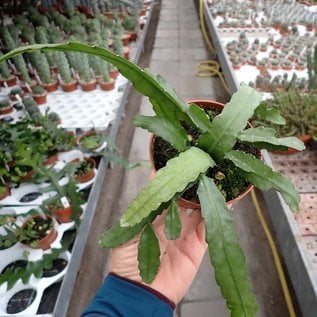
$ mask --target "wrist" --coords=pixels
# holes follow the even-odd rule
[[[156,289],[151,287],[146,284],[136,280],[125,277],[119,275],[114,272],[110,272],[109,275],[111,275],[126,281],[142,288],[146,290],[160,299],[166,303],[174,310],[176,306],[174,302],[172,301],[162,293]]]

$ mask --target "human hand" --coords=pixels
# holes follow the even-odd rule
[[[153,281],[149,286],[164,295],[169,299],[176,304],[180,302],[183,297],[190,286],[198,270],[207,247],[205,240],[205,226],[200,211],[194,210],[189,216],[183,208],[180,213],[182,225],[182,230],[179,239],[175,240],[167,240],[164,231],[164,223],[165,213],[157,217],[153,225],[155,231],[159,240],[161,254],[159,271]],[[127,243],[113,250],[110,262],[110,271],[122,277],[145,284],[142,280],[139,274],[137,257],[140,235]]]

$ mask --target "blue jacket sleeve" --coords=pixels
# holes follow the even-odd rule
[[[146,289],[133,283],[114,275],[108,275],[102,285],[89,305],[82,314],[82,317],[173,317],[173,308],[166,302]]]

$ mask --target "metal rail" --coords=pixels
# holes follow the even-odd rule
[[[304,317],[312,317],[316,316],[317,308],[317,277],[309,258],[307,247],[292,213],[284,201],[279,193],[274,190],[263,192],[264,198],[268,206],[268,211],[280,248],[286,267],[300,306],[301,311]],[[237,89],[239,84],[235,76],[228,56],[222,43],[216,26],[214,22],[206,1],[204,1],[204,13],[205,21],[220,63],[227,83],[231,93],[234,93]],[[267,151],[263,151],[264,160],[269,166],[273,167],[272,161]]]

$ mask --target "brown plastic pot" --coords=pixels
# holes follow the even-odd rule
[[[7,86],[10,87],[15,86],[17,83],[17,77],[13,75],[11,75],[7,80],[3,79],[1,79],[2,86],[4,86],[4,82],[6,82]]]
[[[89,181],[93,179],[95,175],[95,170],[96,164],[94,159],[90,157],[88,157],[84,159],[92,164],[92,168],[85,174],[81,175],[75,175],[75,180],[79,182],[80,183],[84,183]]]
[[[94,79],[92,81],[88,83],[82,82],[80,82],[80,85],[82,90],[87,92],[95,90],[97,87],[97,81],[98,80]]]
[[[25,176],[21,176],[19,180],[21,182],[27,182],[31,180],[33,175],[34,171],[32,168],[31,170],[27,171]]]
[[[110,77],[114,79],[116,79],[118,77],[119,73],[118,69],[113,69],[109,71]]]
[[[83,145],[82,147],[81,143],[83,139],[83,138],[93,135],[97,134],[96,133],[95,131],[91,130],[92,131],[87,131],[81,134],[77,137],[77,143],[79,147],[83,148]],[[92,151],[97,149],[102,146],[103,143],[100,144],[96,147],[92,149],[85,149],[88,150]]]
[[[130,55],[130,48],[128,47],[123,47],[123,53],[125,58],[128,59],[129,59]]]
[[[13,112],[13,106],[11,103],[9,106],[2,108],[0,108],[0,115],[5,115]]]
[[[105,82],[101,80],[98,80],[98,82],[100,86],[101,89],[105,91],[109,91],[114,89],[115,85],[115,80],[112,78],[111,77],[109,82]]]
[[[47,101],[47,94],[45,93],[43,94],[32,94],[32,96],[38,105],[41,105],[46,103]]]
[[[10,194],[10,189],[8,183],[5,183],[5,188],[6,188],[4,192],[1,194],[0,195],[0,200],[2,200],[9,196]]]
[[[37,82],[36,80],[31,80],[31,84],[29,86],[31,90],[31,91],[28,89],[25,83],[21,84],[21,88],[22,88],[24,92],[28,93],[32,93],[32,89],[39,84]]]
[[[215,101],[203,100],[192,100],[187,103],[189,104],[193,103],[200,106],[201,108],[206,109],[223,109],[224,105],[224,104]],[[178,199],[178,205],[182,208],[196,210],[201,210],[200,204],[196,202],[190,201],[183,198]],[[233,199],[229,201],[226,202],[226,203],[228,207],[232,205],[244,197],[252,190],[254,186],[250,184],[245,191]],[[152,173],[156,173],[156,171],[153,156],[153,147],[155,136],[156,135],[152,134],[150,136],[150,146],[149,151],[150,157],[150,161],[152,168]]]
[[[137,35],[138,35],[137,31],[126,31],[126,33],[130,35],[130,42],[138,40],[137,39]]]
[[[56,219],[61,223],[68,223],[73,221],[72,216],[73,211],[71,206],[66,208],[51,209],[51,212]]]
[[[57,232],[54,226],[54,222],[53,225],[53,226],[49,233],[44,237],[38,241],[37,242],[37,246],[35,247],[30,244],[21,242],[22,243],[28,245],[29,247],[39,249],[46,250],[50,248],[52,243],[54,242],[57,236]],[[41,216],[40,215],[36,215],[26,220],[22,226],[22,228],[25,228],[28,222],[31,219],[41,218]],[[53,223],[53,219],[49,216],[46,217],[51,220]]]
[[[60,82],[61,87],[64,92],[71,92],[76,90],[77,88],[77,82],[78,84],[77,80],[73,79],[74,80],[70,83]]]
[[[42,85],[47,92],[53,92],[57,90],[58,85],[58,81],[56,80],[54,81],[53,82],[53,83],[46,84],[42,84]]]
[[[127,33],[123,33],[125,34],[122,34],[121,39],[123,45],[125,46],[129,44],[131,40],[131,35]]]
[[[56,154],[58,153],[54,154],[48,157],[43,163],[44,166],[47,166],[52,165],[56,163],[58,159],[58,154]]]

